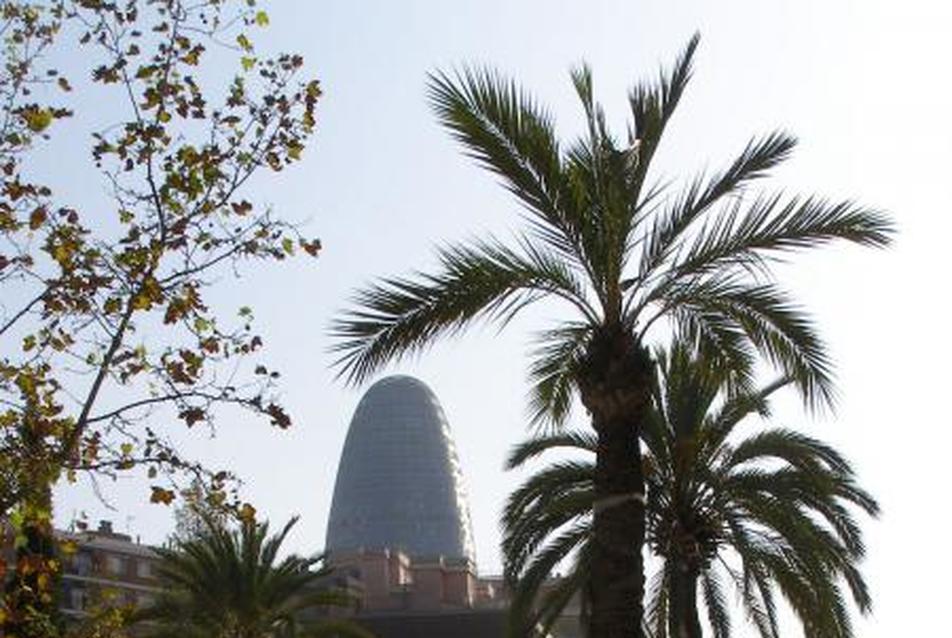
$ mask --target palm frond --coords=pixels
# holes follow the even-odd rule
[[[853,476],[853,470],[848,461],[834,448],[815,439],[792,430],[781,428],[773,428],[766,431],[753,434],[734,447],[733,451],[725,460],[725,467],[733,468],[752,460],[761,461],[769,457],[787,462],[790,466],[803,470],[809,470],[817,467],[821,463],[838,474],[845,476]]]
[[[781,193],[757,197],[749,207],[738,206],[717,218],[713,224],[699,232],[695,240],[671,264],[669,276],[674,279],[698,276],[736,266],[747,268],[762,264],[765,257],[776,257],[792,250],[818,247],[833,241],[840,240],[865,246],[884,247],[890,244],[895,228],[890,219],[880,211],[861,206],[849,201],[832,202],[820,197],[792,197],[785,200]]]
[[[506,574],[512,577],[520,573],[546,538],[564,526],[588,516],[594,503],[593,468],[591,464],[572,462],[563,462],[534,475],[510,496],[505,507],[502,520],[504,531],[502,543]]]
[[[586,521],[576,524],[556,536],[539,551],[535,553],[525,570],[521,572],[515,582],[510,609],[510,617],[518,619],[532,618],[531,627],[541,620],[539,612],[533,612],[537,602],[538,595],[543,584],[553,571],[557,565],[585,546],[591,537],[590,523]],[[555,619],[559,610],[550,598],[548,605],[543,604],[542,609],[546,611],[551,623]],[[558,602],[567,605],[569,598],[559,596]]]
[[[727,372],[731,391],[736,392],[748,391],[753,386],[754,376],[755,352],[751,345],[750,339],[738,321],[717,309],[705,304],[685,303],[686,297],[681,297],[671,302],[671,310],[664,310],[668,315],[674,327],[677,340],[688,344],[711,365]]]
[[[580,622],[584,627],[588,592],[590,585],[588,577],[592,558],[592,542],[585,542],[577,547],[571,568],[568,573],[558,579],[554,584],[549,583],[545,592],[536,603],[535,620],[535,628],[545,635],[562,615],[565,610],[574,598],[579,597],[580,613]],[[524,633],[513,634],[513,638],[520,638],[530,634]]]
[[[528,218],[538,236],[569,258],[584,262],[584,256],[578,241],[578,230],[571,214],[567,214],[559,146],[555,136],[552,118],[512,81],[491,70],[466,69],[453,76],[438,72],[429,76],[429,100],[440,122],[466,150],[468,155],[501,178],[504,186],[524,204],[529,213]]]
[[[548,451],[563,448],[580,450],[594,454],[597,446],[597,437],[594,433],[588,432],[569,431],[561,433],[531,438],[512,448],[505,462],[505,469],[510,470],[519,467],[526,462]]]
[[[668,632],[670,584],[670,564],[665,560],[662,566],[652,577],[648,589],[648,601],[645,606],[645,624],[652,638],[668,638]]]
[[[518,252],[496,241],[480,241],[441,250],[439,254],[440,270],[437,274],[421,274],[414,278],[386,279],[357,293],[354,300],[359,309],[348,311],[332,325],[332,335],[341,340],[331,349],[340,355],[335,363],[340,374],[352,382],[363,381],[385,364],[422,350],[439,335],[455,333],[482,316],[506,323],[522,308],[542,295],[552,294],[568,301],[585,314],[592,312],[585,299],[584,291],[570,267],[553,255],[525,242]]]
[[[702,592],[708,617],[708,621],[713,633],[714,638],[729,638],[731,625],[728,603],[721,580],[714,567],[703,571],[701,576]]]
[[[825,348],[812,322],[803,310],[792,302],[786,293],[773,285],[752,285],[731,277],[698,280],[673,287],[668,293],[671,306],[677,308],[672,317],[681,334],[706,336],[697,327],[716,326],[719,330],[716,336],[729,335],[734,339],[726,342],[729,347],[722,355],[717,349],[725,340],[706,345],[715,362],[732,365],[750,362],[740,344],[747,339],[777,369],[797,387],[809,408],[816,409],[836,403],[831,363]]]
[[[529,403],[530,425],[558,430],[568,417],[577,388],[576,382],[578,367],[586,346],[592,335],[592,325],[585,323],[573,322],[539,334],[533,351],[528,375],[530,384]]]
[[[629,93],[629,105],[633,121],[633,127],[629,135],[633,146],[637,144],[638,156],[638,165],[636,181],[639,185],[643,184],[653,157],[659,145],[663,133],[690,79],[692,72],[694,55],[700,42],[700,35],[695,33],[677,57],[670,73],[661,71],[656,81],[639,82]],[[634,198],[638,199],[637,191]]]
[[[751,181],[765,177],[770,170],[787,159],[796,145],[796,139],[785,132],[777,131],[763,137],[750,140],[745,148],[726,170],[706,180],[701,175],[694,179],[664,214],[655,215],[653,223],[636,243],[644,245],[638,271],[637,282],[644,282],[664,264],[675,251],[685,232],[715,204],[724,197],[735,193]],[[632,286],[632,294],[638,291]]]

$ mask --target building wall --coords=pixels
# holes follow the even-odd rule
[[[360,581],[363,591],[359,606],[362,613],[403,610],[422,611],[458,610],[498,606],[495,595],[498,590],[492,582],[483,582],[477,577],[474,564],[464,559],[447,559],[441,556],[425,558],[409,556],[400,550],[359,550],[350,552],[339,552],[330,554],[329,563],[338,573],[345,574]]]
[[[129,605],[138,606],[148,604],[158,592],[158,580],[155,570],[157,556],[151,548],[133,541],[130,536],[114,533],[109,522],[102,522],[97,530],[85,532],[59,532],[60,539],[68,549],[64,558],[64,567],[61,604],[65,613],[73,617],[82,617],[92,608],[102,606]]]

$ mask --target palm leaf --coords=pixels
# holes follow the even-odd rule
[[[341,374],[354,383],[364,380],[384,364],[421,350],[441,335],[458,331],[482,316],[507,322],[526,304],[545,294],[553,294],[568,301],[583,312],[591,312],[579,283],[570,269],[553,255],[528,244],[523,245],[524,251],[519,253],[494,240],[447,248],[440,252],[441,273],[433,275],[420,275],[415,279],[388,279],[358,292],[354,300],[361,309],[349,311],[333,324],[333,335],[341,340],[332,349],[341,355],[336,363]]]

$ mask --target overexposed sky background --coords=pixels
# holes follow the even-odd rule
[[[272,25],[257,35],[258,48],[300,51],[326,91],[318,109],[319,131],[301,163],[277,177],[259,181],[252,195],[322,238],[325,248],[319,261],[301,259],[265,270],[250,270],[215,293],[224,312],[252,304],[271,360],[283,374],[283,394],[297,425],[286,433],[252,421],[220,422],[217,437],[191,436],[187,447],[207,460],[230,465],[247,481],[247,495],[273,520],[302,515],[291,542],[297,551],[312,552],[322,547],[338,457],[360,391],[334,381],[326,327],[354,289],[379,275],[402,274],[431,265],[433,245],[491,232],[504,236],[519,226],[518,206],[489,175],[472,164],[436,124],[424,98],[426,72],[466,63],[488,63],[516,77],[554,111],[566,138],[580,130],[580,115],[568,77],[569,66],[586,59],[595,72],[596,90],[620,136],[624,132],[627,87],[635,80],[670,62],[694,30],[703,33],[693,81],[669,130],[656,164],[667,177],[690,177],[698,168],[718,168],[740,151],[751,135],[781,127],[796,133],[802,142],[794,159],[766,186],[852,198],[891,211],[902,232],[892,250],[878,252],[838,246],[794,260],[778,274],[814,314],[837,362],[842,398],[836,418],[805,417],[794,396],[782,399],[774,422],[799,428],[836,444],[856,463],[863,484],[882,500],[882,520],[866,525],[870,556],[865,569],[875,593],[875,615],[860,622],[857,635],[876,638],[931,630],[946,602],[948,572],[947,451],[952,440],[946,406],[949,358],[947,305],[952,133],[950,77],[952,6],[946,2],[857,0],[684,2],[631,0],[575,2],[483,0],[479,1],[327,2],[276,0],[266,4]],[[479,327],[394,370],[418,376],[435,390],[453,428],[467,481],[480,567],[486,573],[499,572],[497,514],[518,477],[501,472],[507,450],[523,437],[527,338],[558,310],[547,306],[524,316],[503,333]],[[103,488],[117,511],[109,511],[84,488],[62,491],[58,499],[59,523],[84,510],[92,519],[107,518],[148,542],[161,542],[173,525],[170,509],[145,505],[144,482],[129,478]],[[59,157],[53,168],[85,163],[87,140],[77,137],[76,157]],[[63,182],[81,195],[93,187],[63,174]]]

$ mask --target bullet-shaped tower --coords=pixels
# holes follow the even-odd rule
[[[366,549],[399,549],[415,557],[443,556],[450,559],[468,559],[475,567],[475,551],[467,498],[460,465],[448,422],[434,393],[422,382],[410,376],[390,376],[373,384],[362,397],[351,421],[339,465],[327,531],[326,548],[331,554]]]

